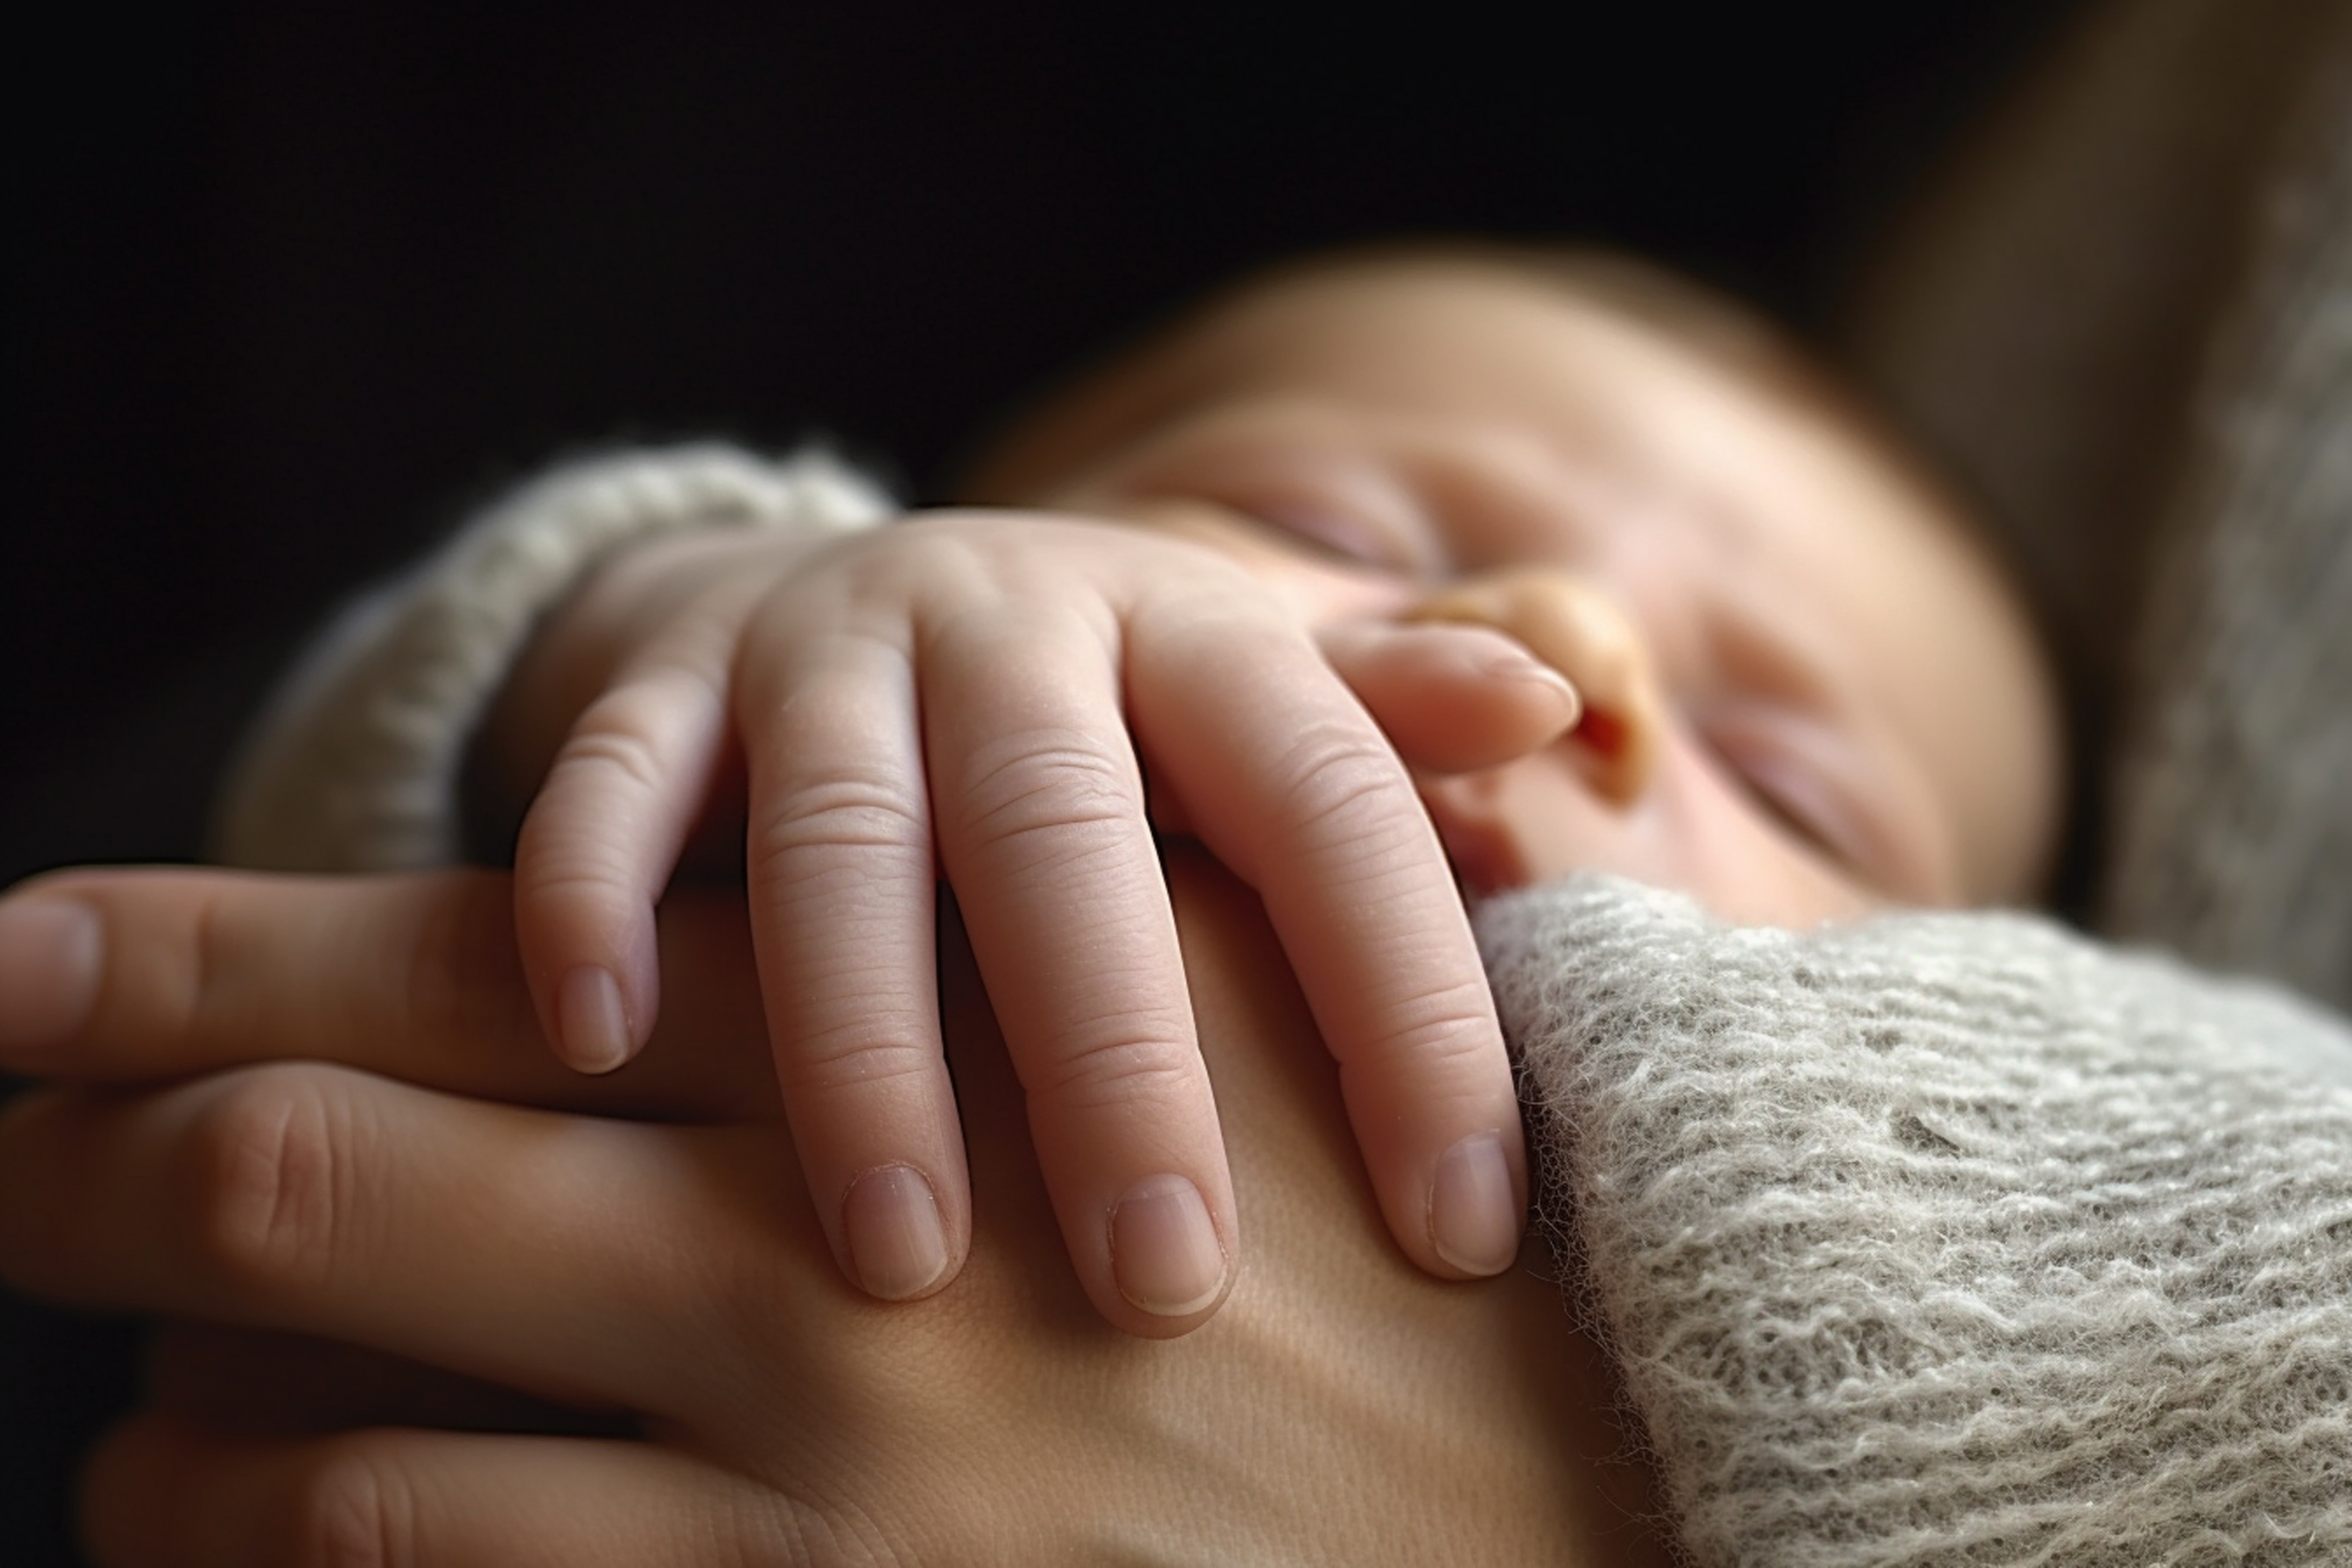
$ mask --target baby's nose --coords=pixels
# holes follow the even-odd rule
[[[1569,679],[1583,700],[1583,714],[1568,741],[1581,749],[1593,786],[1607,799],[1622,805],[1637,798],[1649,781],[1664,721],[1664,704],[1646,643],[1626,614],[1609,595],[1576,575],[1552,568],[1521,567],[1486,574],[1447,587],[1404,612],[1405,621],[1478,624],[1504,632]]]

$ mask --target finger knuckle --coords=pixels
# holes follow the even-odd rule
[[[777,1491],[746,1500],[730,1513],[725,1561],[733,1568],[900,1568],[919,1560],[908,1547],[903,1531],[894,1530],[845,1497],[805,1498]]]
[[[940,1069],[942,1058],[936,1047],[915,1037],[911,1027],[877,1037],[876,1026],[866,1019],[813,1033],[796,1042],[789,1060],[782,1068],[781,1084],[787,1097],[886,1086],[894,1081],[915,1081]]]
[[[1276,763],[1273,772],[1276,805],[1269,826],[1293,842],[1310,841],[1328,847],[1352,847],[1362,853],[1387,854],[1420,827],[1419,812],[1398,809],[1409,796],[1409,784],[1396,754],[1378,736],[1353,726],[1326,722],[1307,727]]]
[[[190,1234],[201,1266],[213,1277],[242,1288],[296,1293],[321,1285],[335,1268],[352,1195],[349,1190],[356,1125],[350,1102],[325,1072],[299,1065],[233,1074],[198,1113],[192,1132],[192,1167],[184,1191],[194,1210]]]
[[[1066,1110],[1081,1110],[1147,1103],[1168,1103],[1202,1088],[1204,1071],[1197,1050],[1186,1039],[1181,1019],[1129,1014],[1070,1030],[1046,1052],[1045,1064],[1025,1074],[1030,1093],[1050,1099]]]
[[[1370,1042],[1370,1061],[1389,1069],[1408,1071],[1422,1083],[1444,1080],[1488,1066],[1503,1068],[1499,1030],[1484,984],[1445,984],[1409,994],[1382,1006],[1388,1026]]]
[[[299,1480],[292,1509],[292,1562],[299,1568],[415,1568],[423,1561],[417,1490],[405,1471],[383,1447],[361,1435],[332,1441]]]
[[[667,784],[658,735],[649,713],[640,712],[635,706],[616,698],[591,711],[568,737],[551,775],[551,786],[568,776],[604,774],[616,777],[632,791],[647,796],[661,793]]]
[[[815,768],[776,792],[760,813],[748,847],[753,876],[786,880],[805,862],[844,850],[929,854],[924,815],[901,781],[887,769],[853,766]]]
[[[184,949],[178,963],[160,964],[147,989],[169,1036],[194,1040],[201,1039],[234,1008],[244,949],[231,902],[216,892],[199,897],[190,908]]]
[[[1093,734],[1059,729],[1011,736],[982,750],[959,798],[959,835],[974,847],[1059,868],[1103,853],[1141,820],[1141,797],[1131,759],[1108,749]]]
[[[514,906],[525,921],[563,921],[584,912],[610,920],[644,906],[652,895],[637,891],[633,875],[632,845],[614,837],[572,845],[560,856],[533,851],[529,843],[518,859],[515,875]]]

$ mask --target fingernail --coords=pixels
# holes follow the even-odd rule
[[[1440,1158],[1433,1178],[1429,1206],[1430,1235],[1434,1249],[1448,1264],[1473,1275],[1490,1276],[1508,1268],[1517,1255],[1523,1216],[1499,1133],[1491,1131],[1463,1137]]]
[[[1132,1304],[1157,1316],[1184,1317],[1210,1306],[1223,1290],[1227,1261],[1204,1201],[1192,1182],[1172,1173],[1146,1178],[1130,1188],[1112,1210],[1110,1235],[1114,1275],[1120,1292]]]
[[[1572,716],[1582,710],[1581,693],[1562,672],[1531,654],[1512,651],[1497,655],[1481,665],[1482,673],[1492,679],[1545,687],[1564,701]]]
[[[891,1165],[867,1173],[853,1184],[844,1201],[843,1225],[853,1269],[864,1290],[882,1300],[903,1300],[920,1295],[936,1283],[950,1265],[947,1240],[932,1187],[919,1171],[905,1165]]]
[[[31,1055],[63,1045],[79,1034],[96,1002],[102,960],[103,935],[100,919],[89,905],[68,898],[47,898],[0,903],[0,1050],[28,1065]]]
[[[558,995],[558,1023],[565,1058],[575,1068],[590,1073],[610,1072],[628,1059],[632,1042],[618,984],[608,971],[585,964],[571,971],[562,980]]]

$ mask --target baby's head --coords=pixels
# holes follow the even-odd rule
[[[1949,905],[2031,901],[2048,872],[2062,797],[2057,698],[2028,615],[1963,508],[1892,437],[1775,331],[1713,295],[1625,259],[1576,254],[1428,247],[1353,253],[1287,267],[1227,292],[1055,398],[1003,440],[972,482],[973,500],[1069,510],[1181,531],[1240,557],[1321,625],[1357,616],[1479,623],[1511,635],[1569,678],[1586,698],[1586,719],[1568,736],[1497,768],[1424,781],[1424,795],[1465,882],[1485,891],[1594,867],[1688,890],[1730,919],[1803,924],[1888,903]]]

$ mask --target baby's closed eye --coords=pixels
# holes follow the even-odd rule
[[[1842,866],[1875,882],[1883,878],[1883,832],[1867,804],[1864,765],[1850,745],[1821,720],[1768,705],[1733,706],[1708,712],[1694,725],[1702,748],[1742,794],[1779,826]]]

